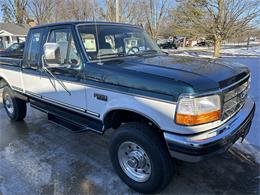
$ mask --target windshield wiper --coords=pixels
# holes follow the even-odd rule
[[[128,56],[142,56],[148,54],[154,54],[160,52],[159,50],[155,50],[151,49],[152,50],[145,50],[136,52],[138,53],[131,54],[127,54],[123,52],[115,53],[110,53],[97,55],[96,59],[100,58],[98,57],[102,57],[106,56],[108,57],[111,56],[119,57]]]
[[[44,66],[45,61],[44,60],[44,56],[42,56],[42,68],[47,74],[47,75],[49,74],[52,78],[53,76],[53,79],[57,81],[64,90],[70,95],[71,95],[71,93],[67,88],[64,83],[55,76],[52,73],[48,68]],[[50,77],[48,77],[55,90],[57,90],[56,87],[52,82]]]
[[[135,55],[142,56],[148,54],[154,54],[160,52],[160,51],[152,49],[150,50],[146,50],[140,51],[136,53],[135,54]]]
[[[67,88],[63,82],[53,75],[51,71],[46,67],[43,67],[43,71],[44,70],[52,76],[54,80],[56,80],[65,91],[70,95],[71,95],[71,93]],[[56,88],[55,89],[56,91]]]
[[[97,55],[97,58],[103,56],[114,56],[112,55],[117,56],[125,56],[126,54],[122,52],[118,52],[120,53],[113,53],[103,54]]]

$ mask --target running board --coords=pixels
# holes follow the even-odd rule
[[[47,114],[49,120],[66,128],[74,132],[92,131],[99,134],[103,134],[104,133],[103,129],[103,125],[102,121],[86,115],[80,114],[64,108],[58,107],[60,106],[53,105],[47,102],[40,101],[32,98],[31,100],[30,98],[30,104],[32,107],[37,109]]]
[[[59,117],[53,114],[49,113],[48,114],[48,120],[49,120],[68,129],[73,132],[78,133],[88,131],[93,131],[92,129],[86,126],[81,125],[65,119],[61,117]]]

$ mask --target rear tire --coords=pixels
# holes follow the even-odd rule
[[[143,193],[157,193],[164,189],[169,183],[173,175],[174,167],[175,163],[169,155],[166,145],[160,134],[155,132],[151,126],[140,123],[131,122],[123,125],[114,133],[110,146],[110,155],[113,166],[115,170],[121,179],[131,188],[138,192]]]
[[[24,119],[26,115],[27,111],[26,102],[22,100],[15,97],[13,92],[11,88],[9,87],[5,87],[3,91],[3,101],[4,107],[10,119],[16,121],[20,121]]]

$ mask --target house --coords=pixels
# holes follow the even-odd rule
[[[0,50],[2,50],[6,48],[12,44],[12,43],[16,42],[20,42],[25,41],[26,36],[29,29],[29,27],[27,26],[14,24],[12,23],[0,23]]]

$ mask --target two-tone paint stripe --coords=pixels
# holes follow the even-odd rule
[[[59,106],[63,108],[68,109],[72,111],[74,111],[80,114],[83,114],[90,117],[94,117],[96,119],[98,118],[100,121],[100,114],[89,110],[84,109],[65,103],[45,97],[35,93],[31,92],[27,90],[26,89],[25,94],[28,96],[32,98],[39,99],[37,100],[43,101],[47,103],[50,103],[56,106]],[[18,92],[23,92],[21,88],[16,87],[12,86],[13,89]]]

